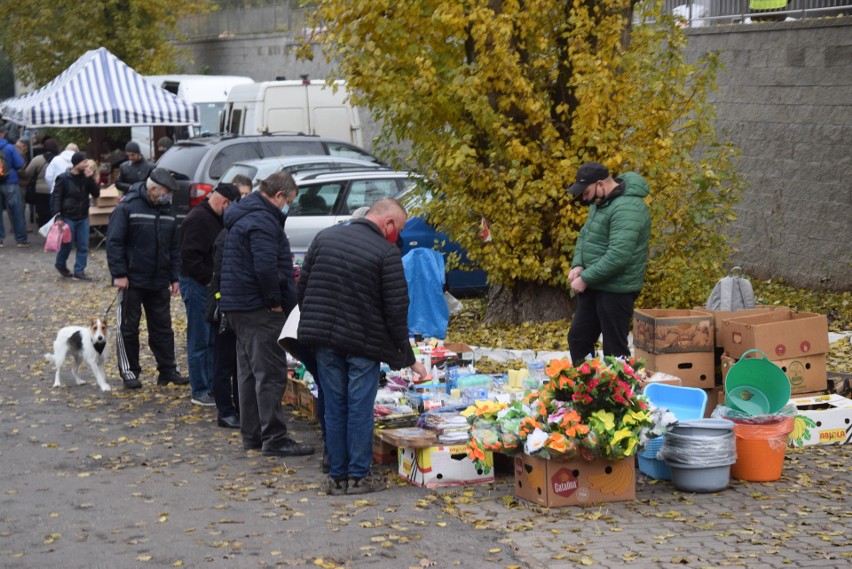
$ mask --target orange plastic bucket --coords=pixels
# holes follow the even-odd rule
[[[731,468],[731,476],[737,479],[758,482],[762,482],[778,480],[782,473],[787,443],[787,436],[793,430],[794,418],[788,417],[774,423],[753,425],[739,423],[735,424],[734,430],[736,441],[737,461]]]

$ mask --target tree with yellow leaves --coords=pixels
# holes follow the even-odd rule
[[[713,88],[717,62],[713,53],[697,62],[686,62],[682,49],[687,41],[676,20],[662,14],[662,1],[637,4],[628,0],[318,0],[313,29],[328,58],[337,62],[356,103],[368,107],[384,126],[378,145],[391,151],[396,141],[410,141],[410,152],[393,156],[430,176],[441,199],[432,199],[427,209],[430,221],[460,243],[490,275],[489,321],[549,320],[570,315],[567,278],[577,233],[588,212],[566,192],[581,162],[602,161],[613,173],[635,170],[650,182],[653,230],[646,289],[639,305],[690,307],[704,300],[718,275],[723,274],[729,248],[721,228],[731,217],[738,184],[732,168],[733,149],[718,143],[706,94]],[[491,240],[483,240],[478,233],[483,220],[490,226]]]
[[[210,7],[210,0],[104,0],[97,2],[82,2],[78,0],[0,0],[0,12],[3,16],[5,31],[2,41],[3,48],[15,66],[16,79],[23,84],[41,87],[67,68],[86,51],[104,47],[143,75],[166,73],[174,70],[178,48],[171,40],[177,29],[178,18],[183,15],[207,11]]]

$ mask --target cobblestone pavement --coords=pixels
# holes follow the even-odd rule
[[[850,493],[852,446],[789,450],[781,480],[764,484],[733,481],[729,489],[712,495],[677,492],[669,483],[639,479],[636,501],[581,508],[545,509],[514,498],[511,467],[499,463],[495,484],[431,490],[410,486],[386,469],[390,487],[386,492],[356,497],[327,497],[319,493],[319,456],[282,460],[242,450],[238,434],[215,426],[215,411],[190,404],[188,387],[155,387],[152,357],[142,359],[147,373],[142,391],[122,391],[112,355],[106,369],[114,391],[102,394],[92,380],[85,386],[52,388],[53,370],[43,358],[60,326],[82,323],[106,309],[111,299],[103,250],[93,251],[88,272],[98,279],[94,283],[63,282],[52,267],[52,257],[35,248],[19,249],[6,246],[0,253],[0,420],[0,566],[9,568],[80,567],[478,567],[706,567],[849,567],[852,559]],[[290,425],[296,439],[318,444],[317,428],[295,416]],[[182,305],[176,298],[173,307],[180,359],[183,330]]]

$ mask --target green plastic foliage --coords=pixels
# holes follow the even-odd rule
[[[15,66],[16,77],[21,83],[41,87],[63,71],[86,51],[104,47],[143,75],[172,72],[175,68],[178,48],[172,40],[180,16],[208,11],[211,5],[209,0],[102,0],[98,1],[60,0],[0,0],[0,10],[7,24],[3,47]]]
[[[719,228],[729,219],[738,184],[732,174],[733,150],[717,143],[705,94],[712,88],[718,62],[713,54],[691,65],[683,58],[684,35],[675,21],[660,14],[660,3],[639,4],[636,14],[657,23],[632,24],[630,0],[501,0],[326,0],[317,2],[315,27],[328,59],[337,61],[357,103],[368,107],[384,124],[379,146],[389,150],[398,139],[411,141],[409,155],[395,157],[429,175],[445,199],[430,202],[429,220],[462,244],[488,272],[492,285],[528,281],[566,288],[575,238],[588,212],[566,193],[580,163],[598,159],[616,173],[635,169],[649,180],[654,228],[645,302],[663,306],[683,306],[702,301],[705,287],[724,274],[729,249]],[[478,236],[482,218],[490,225],[492,240],[486,243]]]

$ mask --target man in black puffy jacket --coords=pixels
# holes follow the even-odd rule
[[[189,383],[178,373],[175,358],[175,346],[170,311],[170,297],[179,295],[180,254],[177,222],[170,207],[172,194],[177,188],[177,184],[169,171],[163,168],[155,168],[147,181],[134,184],[115,209],[109,220],[107,240],[107,259],[114,286],[124,291],[116,314],[119,333],[117,337],[118,365],[125,388],[136,389],[141,387],[139,355],[139,328],[143,306],[145,310],[149,336],[149,344],[157,362],[158,385]]]
[[[93,161],[86,160],[84,152],[77,152],[71,157],[72,168],[57,177],[52,197],[53,204],[52,209],[58,216],[55,223],[65,223],[71,229],[72,242],[63,243],[55,258],[55,268],[65,278],[72,277],[72,273],[67,269],[67,263],[73,244],[77,248],[73,273],[73,277],[78,280],[88,281],[92,279],[86,273],[90,234],[89,215],[90,198],[98,198],[101,190],[95,180],[96,170]]]
[[[136,183],[146,181],[155,167],[154,163],[148,160],[142,155],[140,145],[134,141],[129,141],[125,147],[125,153],[128,160],[121,164],[120,169],[119,176],[115,184],[117,189],[124,193],[128,191]]]
[[[349,224],[327,228],[316,236],[306,255],[298,285],[298,294],[301,317],[297,335],[301,343],[315,348],[319,372],[325,399],[326,440],[331,463],[330,474],[324,489],[329,494],[359,494],[383,490],[384,482],[370,472],[372,453],[373,409],[379,381],[380,361],[395,369],[409,367],[423,378],[427,371],[415,359],[409,340],[407,321],[409,297],[400,251],[395,244],[406,219],[406,210],[394,199],[385,199],[373,204],[365,218],[355,219]]]
[[[260,450],[265,456],[297,456],[313,454],[314,448],[299,443],[288,436],[282,401],[286,380],[286,353],[276,342],[287,317],[296,304],[292,257],[288,241],[283,229],[287,210],[298,193],[298,189],[290,173],[280,172],[272,175],[261,182],[259,191],[245,197],[225,211],[224,224],[228,232],[225,243],[220,286],[220,308],[237,336],[237,361],[241,433],[245,450]]]

